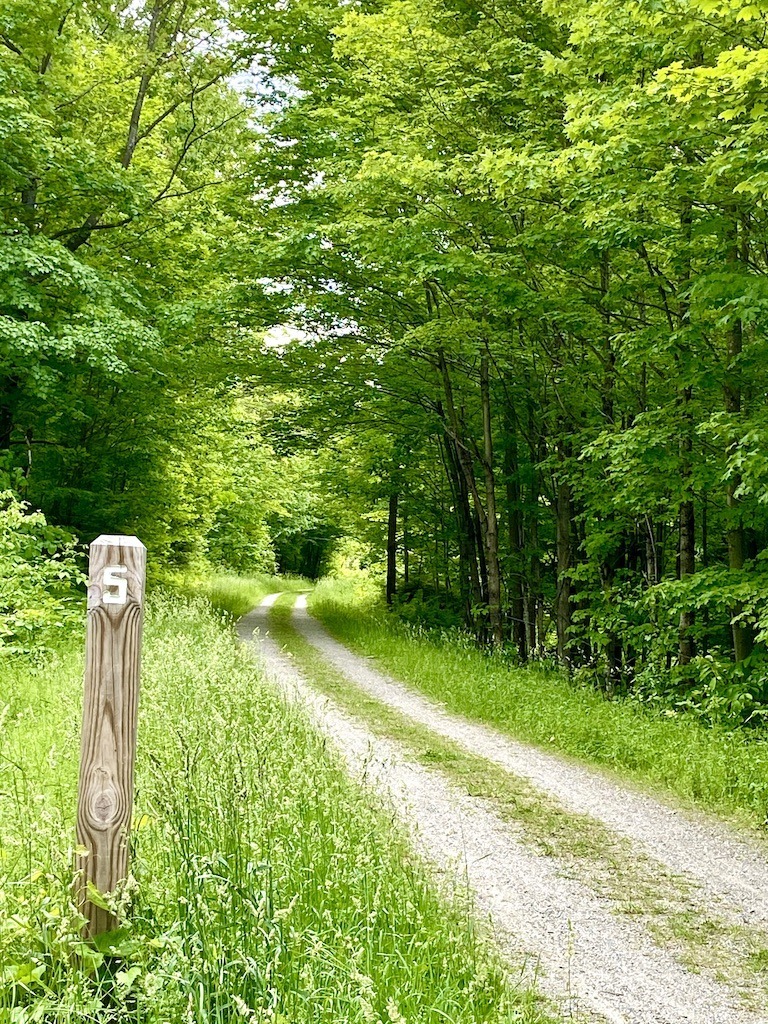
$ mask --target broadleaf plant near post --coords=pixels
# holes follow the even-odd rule
[[[86,932],[90,937],[112,930],[118,924],[100,894],[111,893],[128,873],[128,841],[133,805],[133,787],[146,564],[146,548],[135,536],[100,536],[90,547],[85,683],[77,823],[80,907],[87,920]]]

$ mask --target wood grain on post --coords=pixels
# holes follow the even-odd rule
[[[87,921],[86,931],[90,937],[114,929],[118,923],[111,913],[89,899],[89,882],[101,893],[111,893],[128,872],[128,841],[133,802],[133,775],[135,755],[146,560],[146,548],[136,537],[100,536],[90,547],[85,683],[77,821],[78,856],[77,865],[80,872],[80,908]]]

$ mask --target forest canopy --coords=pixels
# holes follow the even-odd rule
[[[504,0],[280,0],[34,3],[8,0],[0,12],[0,477],[8,505],[21,497],[53,524],[88,541],[101,532],[136,532],[150,546],[150,563],[175,571],[209,565],[240,571],[274,568],[317,575],[346,553],[386,575],[387,598],[402,611],[471,630],[482,644],[511,647],[520,660],[550,656],[608,689],[718,681],[746,719],[768,702],[768,404],[768,294],[767,5],[724,0],[515,2]]]

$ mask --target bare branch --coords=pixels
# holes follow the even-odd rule
[[[181,97],[171,105],[151,122],[139,133],[137,141],[141,141],[150,135],[152,131],[160,125],[165,119],[173,114],[182,104],[195,98],[209,88],[220,81],[230,73],[232,69],[218,74],[200,86],[194,86],[190,92]]]
[[[68,18],[75,6],[73,3],[64,13],[57,27],[57,38],[61,38]],[[43,57],[40,64],[39,71],[41,76],[46,74],[50,65],[52,59],[53,53],[49,50]]]
[[[172,169],[167,183],[153,201],[154,204],[168,197],[169,190],[179,171],[184,160],[193,146],[215,132],[219,130],[232,121],[246,114],[247,110],[240,110],[208,129],[193,137],[196,124],[193,104],[192,111],[193,123],[186,136],[180,153]]]
[[[240,175],[232,177],[203,183],[199,185],[182,191],[170,193],[165,193],[160,195],[152,201],[153,205],[169,199],[184,197],[204,190],[209,188],[221,186],[237,180],[246,175]]]
[[[106,223],[98,223],[99,215],[91,214],[83,224],[75,228],[64,229],[52,235],[53,239],[70,238],[69,242],[65,243],[67,248],[73,252],[86,242],[94,231],[108,230],[126,226],[133,221],[134,217],[126,217],[118,221]]]
[[[7,36],[3,33],[0,33],[0,42],[17,55],[23,57],[24,55],[22,50]]]

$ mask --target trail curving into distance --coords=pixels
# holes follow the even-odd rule
[[[306,706],[316,725],[327,734],[343,756],[350,771],[384,795],[412,831],[417,850],[457,883],[469,885],[479,916],[488,920],[512,970],[535,976],[539,988],[556,1002],[565,1016],[614,1024],[768,1024],[768,1015],[742,1008],[734,992],[705,975],[688,972],[669,951],[659,948],[639,924],[611,912],[610,904],[582,883],[558,873],[556,861],[531,851],[485,800],[469,797],[444,777],[413,762],[402,747],[373,733],[311,687],[268,633],[267,614],[278,595],[272,595],[237,624],[241,639],[256,644],[269,676],[289,698]],[[690,873],[704,888],[751,920],[768,915],[768,864],[759,851],[730,833],[621,786],[595,770],[570,763],[448,713],[377,670],[329,636],[306,611],[306,598],[298,597],[292,620],[295,627],[325,658],[361,688],[413,718],[555,795],[565,805],[598,818],[676,871]]]
[[[512,739],[488,726],[475,723],[448,711],[376,669],[331,637],[307,611],[305,598],[294,606],[293,625],[326,659],[368,693],[446,737],[532,783],[542,791],[553,796],[567,809],[586,814],[626,837],[673,872],[694,879],[708,895],[730,907],[745,923],[768,922],[768,861],[765,849],[741,836],[726,825],[686,811],[617,782],[605,772]]]

